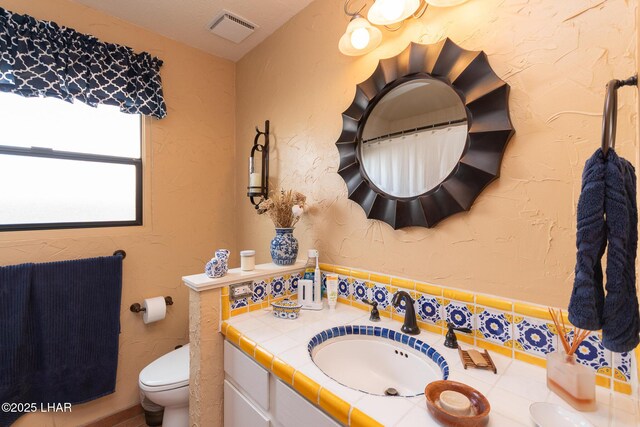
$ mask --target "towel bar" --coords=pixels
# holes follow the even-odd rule
[[[119,249],[115,251],[114,250],[113,256],[121,256],[124,260],[126,257],[126,252],[124,250],[120,249]]]
[[[602,150],[605,158],[610,148],[615,148],[616,127],[617,117],[617,89],[624,86],[637,86],[638,82],[638,76],[635,75],[625,80],[610,80],[606,87],[606,95],[603,115],[602,136]]]
[[[147,310],[138,303],[135,303],[130,306],[130,311],[136,313],[137,313],[145,311]],[[166,305],[173,305],[173,301],[171,296],[166,296],[168,297],[164,297]]]

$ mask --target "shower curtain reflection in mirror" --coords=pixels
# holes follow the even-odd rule
[[[434,188],[444,180],[453,170],[463,154],[467,138],[467,122],[443,128],[428,130],[377,141],[373,141],[362,144],[361,149],[363,166],[372,183],[387,194],[398,197],[412,197],[425,193]]]

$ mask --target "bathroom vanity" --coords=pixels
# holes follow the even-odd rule
[[[233,270],[222,279],[211,279],[197,275],[183,278],[191,290],[190,336],[191,344],[190,411],[192,425],[257,426],[438,426],[427,410],[424,394],[408,392],[401,387],[409,384],[414,392],[421,387],[409,383],[412,375],[417,377],[419,366],[401,364],[417,357],[430,363],[436,379],[446,378],[472,386],[486,396],[491,405],[489,426],[530,426],[529,407],[533,402],[550,402],[570,407],[546,387],[546,369],[490,350],[498,372],[464,369],[457,351],[444,347],[444,334],[422,329],[419,335],[403,338],[401,317],[395,315],[383,316],[380,322],[370,322],[367,308],[353,300],[351,305],[339,302],[336,310],[303,311],[296,320],[276,318],[271,311],[270,302],[288,296],[295,299],[295,283],[303,263],[287,268],[266,264],[249,273]],[[341,369],[332,370],[313,358],[314,348],[326,340],[357,331],[358,335],[371,334],[373,340],[391,339],[403,370],[410,370],[409,375],[394,374],[401,396],[388,396],[364,392],[348,387],[353,377],[339,375]],[[597,411],[583,414],[596,426],[636,426],[636,397],[612,392],[610,388],[596,387]],[[230,301],[229,284],[252,281],[253,293],[250,297]],[[334,365],[348,369],[349,358],[331,354]],[[460,335],[460,345],[465,349],[473,348],[472,336]],[[373,383],[379,372],[369,365],[372,380],[357,386],[361,389]],[[363,365],[378,358],[362,355],[358,356]],[[370,280],[382,278],[371,273]],[[224,405],[211,404],[224,400]]]

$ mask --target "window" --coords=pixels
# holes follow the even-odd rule
[[[141,116],[121,113],[117,107],[101,105],[95,108],[78,101],[73,104],[53,98],[26,98],[18,95],[0,92],[0,231],[18,230],[142,225],[142,213]]]

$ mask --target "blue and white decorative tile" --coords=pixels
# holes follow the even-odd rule
[[[442,320],[441,309],[441,305],[436,297],[423,294],[421,295],[416,302],[416,312],[418,316],[422,321],[434,324],[438,324]]]
[[[283,277],[275,277],[271,280],[270,284],[271,290],[271,297],[273,298],[277,298],[283,296],[285,292],[285,282]]]
[[[548,353],[555,351],[556,347],[556,336],[551,331],[549,327],[549,323],[544,320],[520,316],[513,317],[514,331],[514,345],[516,349],[541,357],[544,357]]]
[[[267,289],[267,283],[263,280],[261,281],[254,281],[253,286],[253,294],[251,297],[251,301],[254,303],[258,303],[263,301],[267,298],[268,294]]]
[[[247,298],[245,297],[231,302],[231,309],[235,309],[245,307],[248,305],[247,300]]]
[[[295,273],[290,275],[290,276],[286,281],[286,291],[290,294],[296,294],[298,289],[298,282],[302,277],[301,273]]]
[[[378,309],[382,310],[387,308],[389,306],[391,297],[389,292],[386,286],[380,284],[376,284],[371,288],[372,296],[372,300],[378,303]]]
[[[476,325],[476,336],[483,339],[502,345],[506,345],[511,347],[512,333],[512,325],[510,319],[501,311],[485,307],[476,307],[476,314],[477,318]]]
[[[351,287],[347,277],[343,276],[339,276],[338,287],[338,295],[341,297],[345,298],[349,298],[351,294]]]
[[[611,352],[603,347],[598,333],[592,333],[579,345],[575,353],[577,357],[578,362],[593,369],[597,372],[607,375],[610,375],[612,358]],[[573,331],[569,334],[572,339]]]
[[[632,364],[630,352],[624,352],[622,353],[612,353],[613,357],[614,375],[614,379],[618,381],[629,382],[631,381],[631,364]]]
[[[361,280],[354,280],[353,285],[353,293],[355,301],[361,302],[365,299],[370,300],[369,289],[367,286],[365,281]]]
[[[446,321],[452,323],[455,327],[462,328],[467,328],[474,329],[473,320],[473,314],[470,309],[465,303],[456,301],[445,301],[445,307]]]

